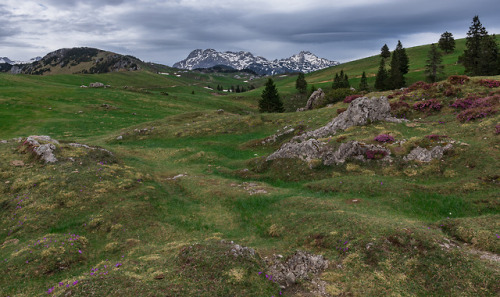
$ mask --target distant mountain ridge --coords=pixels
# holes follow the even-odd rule
[[[14,74],[33,74],[37,75],[52,74],[66,74],[89,73],[103,73],[121,71],[132,71],[141,69],[144,64],[142,61],[136,58],[94,48],[84,47],[77,47],[75,48],[64,48],[49,53],[42,58],[37,57],[31,60],[33,62],[23,63],[16,63],[5,57],[0,59],[0,71],[5,72],[9,71]]]
[[[173,67],[177,68],[190,70],[198,68],[209,68],[218,65],[225,65],[240,70],[245,69],[249,69],[260,75],[273,75],[294,72],[302,72],[306,73],[315,71],[333,66],[339,65],[339,62],[317,57],[317,56],[308,51],[302,51],[298,54],[292,56],[288,58],[270,61],[263,57],[259,56],[254,56],[252,53],[243,51],[237,52],[225,51],[227,52],[219,52],[213,49],[196,49],[189,54],[187,58],[174,64]]]

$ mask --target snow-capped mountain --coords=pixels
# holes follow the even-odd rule
[[[302,72],[306,73],[337,65],[339,62],[327,60],[328,59],[319,58],[315,55],[307,51],[303,51],[291,57],[284,59],[270,61],[260,56],[255,56],[249,52],[239,51],[241,52],[218,52],[213,49],[208,49],[204,50],[198,49],[191,52],[186,59],[174,64],[173,67],[183,69],[209,68],[218,65],[222,65],[229,66],[236,69],[241,70],[246,68],[252,70],[261,75],[272,75],[290,72]]]
[[[33,58],[28,61],[13,61],[11,60],[7,57],[1,57],[0,60],[0,64],[4,63],[12,65],[21,64],[30,64],[34,62],[38,61],[42,59],[42,57],[37,57]]]

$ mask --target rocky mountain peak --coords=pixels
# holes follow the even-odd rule
[[[234,52],[229,51],[223,52],[219,52],[213,49],[205,49],[207,50],[196,49],[189,54],[187,58],[174,64],[173,67],[177,68],[190,70],[198,68],[209,68],[218,65],[225,65],[239,70],[246,69],[252,70],[260,75],[271,75],[294,72],[302,72],[306,73],[337,65],[340,63],[320,58],[308,51],[303,51],[288,58],[270,61],[263,57],[259,56],[255,57],[252,53],[244,51]]]

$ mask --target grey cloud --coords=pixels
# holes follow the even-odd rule
[[[323,57],[336,60],[346,60],[379,51],[380,47],[386,42],[391,49],[396,45],[391,42],[413,34],[450,31],[456,36],[465,34],[474,15],[478,14],[486,27],[500,28],[498,15],[500,4],[499,0],[477,0],[473,3],[467,0],[424,0],[420,1],[398,0],[389,1],[382,4],[370,3],[352,7],[337,7],[327,4],[295,12],[266,12],[261,8],[243,10],[236,7],[229,9],[216,7],[200,9],[177,5],[178,1],[170,1],[168,6],[160,2],[150,1],[143,5],[136,0],[46,0],[42,4],[71,12],[70,19],[51,20],[28,17],[21,25],[19,15],[16,22],[9,21],[9,12],[0,4],[0,19],[0,39],[20,34],[19,27],[26,34],[37,34],[29,25],[43,24],[43,34],[58,34],[68,38],[69,44],[73,33],[90,32],[89,40],[80,40],[72,42],[82,45],[94,46],[133,55],[145,59],[162,59],[155,61],[171,64],[183,58],[195,48],[214,48],[220,50],[247,50],[267,58],[282,58],[293,52],[309,50]],[[107,6],[109,12],[115,6],[133,7],[132,10],[117,10],[116,14],[103,16],[98,7]],[[109,38],[115,34],[121,36],[130,33],[130,38]]]

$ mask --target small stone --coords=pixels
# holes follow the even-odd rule
[[[123,139],[123,135],[122,137],[121,135],[117,137],[116,140],[122,140]]]

